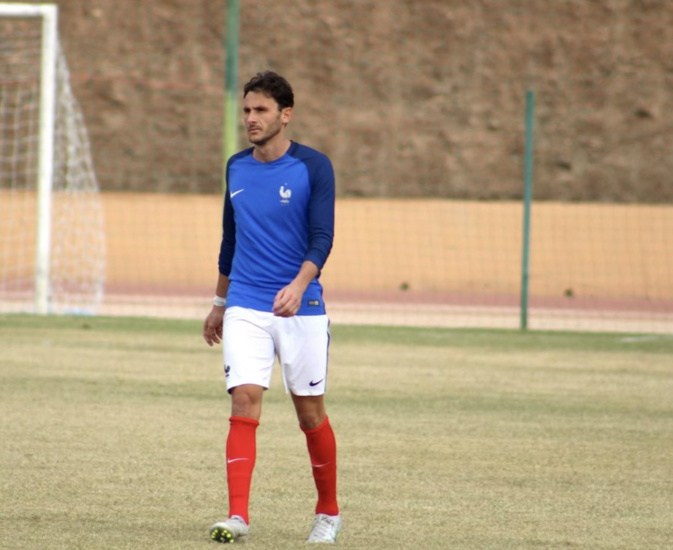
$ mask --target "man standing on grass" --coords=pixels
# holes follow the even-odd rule
[[[291,119],[294,100],[292,88],[282,76],[269,71],[255,75],[244,87],[244,120],[248,138],[253,146],[231,157],[227,162],[222,241],[219,258],[219,274],[214,304],[204,323],[203,336],[208,345],[222,342],[225,376],[232,403],[230,426],[226,447],[229,518],[210,527],[212,540],[225,543],[247,538],[249,531],[248,507],[251,481],[256,455],[256,431],[261,414],[263,392],[269,388],[275,357],[278,356],[286,390],[291,394],[301,430],[305,433],[318,496],[315,521],[307,542],[335,543],[342,526],[336,494],[336,440],[327,415],[323,398],[326,388],[329,336],[329,325],[318,277],[333,245],[335,186],[332,164],[323,153],[287,139],[286,128]]]

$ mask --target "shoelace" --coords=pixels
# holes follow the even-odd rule
[[[247,526],[246,522],[239,516],[232,516],[231,520],[230,518],[230,523],[240,530],[244,530]]]
[[[313,534],[319,537],[324,538],[328,536],[333,537],[334,535],[335,521],[331,518],[327,516],[322,516],[316,520],[316,523],[313,529]]]

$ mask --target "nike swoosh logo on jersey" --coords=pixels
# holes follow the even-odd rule
[[[230,198],[232,198],[232,199],[238,194],[244,191],[246,189],[241,189],[230,193]]]
[[[235,462],[248,460],[250,459],[243,457],[245,458],[237,458],[227,459],[227,464],[233,463]]]
[[[319,385],[325,379],[322,379],[316,382],[312,381],[308,384],[312,387]]]
[[[329,465],[331,463],[326,463],[324,464],[312,464],[312,467],[317,468],[321,468]]]

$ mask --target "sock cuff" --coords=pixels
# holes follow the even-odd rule
[[[259,421],[251,418],[233,416],[229,418],[230,425],[235,425],[235,424],[247,426],[255,428],[259,427]]]
[[[301,428],[303,432],[307,435],[310,435],[318,432],[330,426],[329,418],[327,415],[324,420],[320,425],[315,428],[308,430]]]

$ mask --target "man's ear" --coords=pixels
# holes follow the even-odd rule
[[[286,107],[282,109],[281,114],[281,121],[283,124],[287,124],[290,122],[292,115],[292,111],[293,111],[292,107]]]

